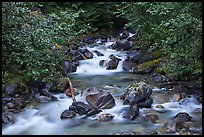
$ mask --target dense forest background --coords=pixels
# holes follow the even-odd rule
[[[198,80],[201,84],[202,78],[202,2],[75,2],[65,2],[61,3],[53,2],[2,2],[2,79],[4,84],[15,83],[24,83],[28,81],[37,80],[49,82],[56,78],[62,77],[62,61],[67,59],[64,55],[64,50],[69,49],[78,42],[78,40],[84,36],[104,31],[116,34],[125,28],[132,29],[137,31],[137,35],[132,49],[153,50],[160,50],[162,55],[166,57],[167,63],[160,68],[157,72],[171,76],[176,80]]]

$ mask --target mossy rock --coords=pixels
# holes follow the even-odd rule
[[[61,78],[57,80],[54,82],[53,83],[50,89],[49,88],[49,92],[60,93],[64,92],[69,86],[69,83],[68,78],[64,77],[66,78]]]
[[[154,69],[155,69],[157,63],[161,61],[160,57],[159,59],[157,59],[150,61],[145,62],[141,64],[140,64],[133,69],[133,73],[142,74],[148,74],[152,72],[153,70]]]
[[[152,54],[151,54],[154,59],[157,59],[162,56],[162,51],[160,50],[154,50],[156,51],[152,52]]]

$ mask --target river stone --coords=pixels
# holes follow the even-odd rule
[[[86,101],[94,108],[108,109],[113,107],[114,105],[115,107],[115,101],[112,95],[109,93],[103,91],[95,94],[91,94],[87,96],[86,97]]]
[[[55,80],[52,84],[49,90],[49,92],[58,93],[63,93],[69,86],[69,82],[67,78],[62,78]]]
[[[103,67],[104,66],[105,66],[104,62],[105,64],[105,60],[100,60],[99,63],[99,65]]]
[[[89,113],[87,112],[93,108],[89,105],[84,103],[85,102],[78,101],[77,102],[73,102],[72,105],[69,106],[69,110],[71,110],[77,113],[78,114],[83,115],[87,115],[85,114]]]
[[[127,50],[131,48],[132,44],[131,42],[126,39],[122,39],[124,40],[117,40],[114,46],[115,49],[120,50]]]
[[[178,102],[182,99],[185,98],[185,93],[176,93],[175,95],[174,93],[172,100]]]
[[[7,124],[14,121],[16,118],[15,114],[11,112],[3,112],[2,115],[2,123]]]
[[[70,110],[66,110],[61,114],[60,118],[63,119],[72,118],[76,116],[76,113],[74,111]]]
[[[144,99],[149,97],[152,93],[152,88],[147,84],[143,82],[138,82],[140,83],[136,83],[128,86],[130,87],[127,88],[127,92],[123,95],[125,95],[124,98],[125,98],[123,103],[124,105],[129,104],[136,104],[141,101],[144,100]]]
[[[124,132],[116,132],[111,135],[139,135],[140,133],[133,131],[126,131]]]
[[[108,113],[104,113],[106,114],[100,114],[99,117],[99,121],[108,121],[112,120],[114,116]]]
[[[111,59],[108,63],[106,68],[107,70],[111,70],[116,69],[119,63],[120,59],[114,56],[115,57],[111,57]]]
[[[126,60],[124,62],[123,60],[122,67],[123,69],[127,71],[128,71],[132,70],[135,64],[134,63],[134,62]]]
[[[138,62],[141,56],[141,52],[138,50],[132,50],[128,52],[127,53],[127,58],[125,58],[129,61],[131,61],[135,63],[139,63]]]
[[[96,56],[103,56],[105,55],[96,50],[93,51],[98,55]]]
[[[144,120],[147,121],[151,121],[152,123],[156,123],[157,119],[158,121],[158,116],[155,114],[148,114],[144,116]]]
[[[138,105],[140,108],[151,108],[152,102],[153,104],[153,99],[150,97],[146,98],[146,99],[139,102]]]
[[[175,116],[174,117],[173,119],[168,121],[169,122],[166,122],[162,128],[165,132],[170,133],[175,133],[178,127],[179,126],[183,126],[184,123],[189,121],[191,120],[191,116],[187,113],[185,112],[181,112],[179,113]]]
[[[132,120],[134,120],[139,114],[139,108],[137,104],[133,104],[135,105],[131,105],[127,107],[122,108],[121,112],[122,110],[122,117],[125,118]]]

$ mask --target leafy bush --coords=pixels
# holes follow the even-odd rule
[[[57,13],[50,13],[45,15],[35,10],[31,11],[32,8],[43,4],[27,2],[3,2],[2,5],[2,64],[3,64],[2,68],[3,80],[7,82],[11,79],[11,76],[16,77],[24,76],[29,80],[44,80],[48,81],[60,76],[62,72],[62,62],[64,59],[64,49],[63,44],[68,41],[72,39],[76,35],[78,35],[88,30],[88,26],[81,28],[76,26],[75,21],[78,18],[81,11],[75,12],[69,9],[60,11],[56,14]]]
[[[134,48],[153,49],[161,49],[163,53],[170,57],[168,64],[162,68],[173,77],[176,79],[184,80],[191,79],[196,79],[201,78],[202,70],[201,58],[202,54],[201,52],[202,46],[202,7],[201,3],[197,2],[149,2],[124,2],[119,5],[120,8],[118,12],[119,12],[121,16],[125,16],[129,19],[129,23],[127,25],[135,28],[139,28],[140,35],[138,35],[137,40],[139,41],[137,45],[134,45]]]

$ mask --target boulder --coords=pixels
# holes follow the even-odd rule
[[[156,123],[157,119],[158,121],[158,116],[155,114],[148,114],[144,116],[144,120],[147,121],[149,121],[153,123]]]
[[[63,119],[72,118],[76,116],[76,113],[74,111],[70,110],[66,110],[61,114],[60,118]]]
[[[135,62],[133,63],[138,63],[138,62],[141,57],[141,51],[139,50],[132,50],[128,52],[127,53],[127,60],[130,61]]]
[[[116,69],[119,63],[120,60],[122,60],[114,56],[109,57],[112,59],[108,62],[106,69],[109,70],[111,70]]]
[[[100,89],[100,90],[97,91],[97,92],[90,94],[86,96],[86,101],[94,108],[108,109],[113,107],[114,105],[115,107],[115,101],[112,95],[108,92],[104,92],[104,91]]]
[[[164,132],[171,133],[175,133],[178,127],[182,127],[184,123],[190,121],[191,119],[191,117],[188,113],[184,112],[179,112],[173,119],[168,121],[169,122],[166,122],[162,128],[164,131]]]
[[[137,104],[133,104],[135,105],[131,105],[127,107],[122,108],[121,112],[122,110],[122,117],[127,119],[134,120],[139,114],[139,108]]]
[[[115,49],[120,50],[129,50],[132,46],[132,42],[127,40],[128,39],[125,39],[121,40],[117,40],[114,46]]]
[[[84,115],[89,116],[97,114],[101,112],[101,110],[100,109],[92,108],[91,106],[80,101],[76,102],[73,102],[72,105],[69,106],[69,111],[73,111],[78,114],[80,115]]]
[[[89,59],[93,58],[93,53],[88,50],[88,49],[83,48],[78,50],[85,58],[85,59]]]
[[[143,82],[138,82],[140,83],[136,83],[129,86],[126,93],[123,95],[124,100],[123,104],[136,104],[141,101],[149,97],[152,93],[152,88],[147,84]]]
[[[78,114],[83,115],[87,115],[85,114],[89,113],[87,112],[93,108],[89,105],[84,103],[85,102],[78,101],[77,102],[73,102],[72,105],[69,106],[69,110],[71,110]]]
[[[67,74],[72,72],[76,72],[77,68],[77,65],[69,61],[64,61],[63,65],[64,73],[64,74],[68,75]]]
[[[139,102],[138,101],[138,106],[141,108],[151,108],[152,102],[153,104],[153,99],[150,97],[149,97],[145,99]]]
[[[98,55],[96,56],[103,56],[105,55],[96,50],[93,51]]]
[[[131,71],[133,68],[135,64],[134,63],[134,62],[126,60],[124,62],[123,60],[122,67],[123,69],[127,71]]]
[[[58,93],[63,93],[69,86],[69,82],[67,78],[61,78],[59,79],[54,81],[51,86],[49,90],[49,92]]]

